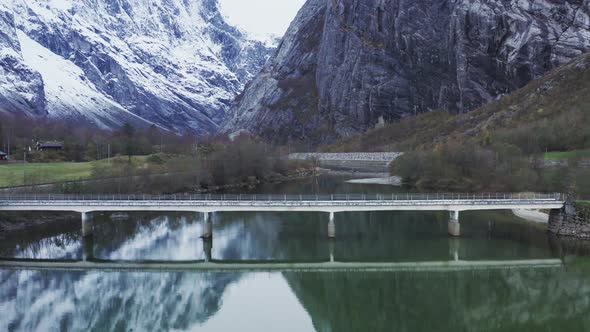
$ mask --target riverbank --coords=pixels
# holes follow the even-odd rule
[[[262,180],[254,178],[250,180],[235,184],[230,184],[219,186],[214,186],[209,188],[205,188],[186,193],[204,194],[228,191],[243,188],[250,190],[254,189],[259,186],[266,184],[276,184],[299,180],[300,180],[319,175],[321,174],[321,170],[314,168],[313,169],[299,170],[298,172],[285,175],[279,174],[274,175]]]
[[[113,193],[113,191],[120,193],[121,188],[130,189],[130,185],[139,182],[152,182],[155,184],[165,184],[183,177],[194,178],[199,176],[198,172],[176,172],[170,173],[135,175],[124,177],[110,177],[94,179],[27,185],[22,185],[10,187],[0,187],[0,193],[64,193],[68,194],[85,193]],[[266,183],[277,183],[301,179],[318,174],[322,171],[311,167],[309,168],[300,168],[286,174],[274,173],[262,179],[251,177],[249,180],[236,183],[222,185],[210,186],[206,188],[191,188],[185,185],[183,189],[171,191],[160,191],[140,192],[143,193],[159,194],[210,193],[231,189],[246,188],[251,188]],[[153,185],[161,189],[166,186]],[[98,192],[90,189],[99,188]],[[107,188],[112,191],[106,192]]]
[[[347,183],[356,184],[372,184],[381,185],[398,186],[398,187],[402,185],[402,181],[401,177],[395,176],[386,176],[384,177],[377,177],[357,179],[350,180],[346,181]]]
[[[583,201],[579,201],[567,200],[564,208],[557,210],[552,210],[550,214],[549,223],[549,231],[560,236],[567,236],[590,240],[590,203]]]
[[[77,225],[76,221],[78,221],[80,217],[78,213],[41,212],[0,212],[0,239],[13,235],[27,232],[32,230],[41,231],[66,223]],[[244,188],[250,190],[267,183],[282,183],[300,180],[318,175],[320,170],[314,169],[304,169],[287,175],[275,174],[263,180],[258,180],[254,178],[249,181],[242,182],[237,184],[229,184],[221,186],[216,186],[200,190],[183,192],[182,194],[201,193],[212,193],[230,191]],[[51,191],[52,186],[58,186],[64,184],[55,184],[51,185],[44,185],[24,187],[15,187],[20,190],[25,189],[32,190],[40,188]],[[88,180],[82,182],[95,181],[100,180]],[[3,190],[7,190],[11,188],[3,188]]]
[[[32,230],[39,231],[47,230],[54,226],[77,225],[76,221],[80,218],[78,213],[61,212],[0,212],[0,239],[15,235],[28,233]]]

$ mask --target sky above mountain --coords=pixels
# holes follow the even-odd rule
[[[253,37],[264,38],[273,35],[282,37],[291,22],[294,18],[298,11],[303,5],[306,0],[220,0],[221,8],[223,13],[228,19],[231,24],[238,26],[250,33]]]

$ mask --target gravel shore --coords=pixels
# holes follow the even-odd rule
[[[525,220],[537,223],[542,223],[547,224],[549,220],[549,215],[545,213],[539,211],[533,210],[512,210],[513,214],[520,218],[525,219]]]

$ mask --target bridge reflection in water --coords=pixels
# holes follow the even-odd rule
[[[341,272],[350,271],[373,272],[434,272],[472,270],[549,268],[559,268],[563,267],[562,261],[558,259],[538,259],[536,260],[482,261],[452,261],[430,262],[379,262],[375,263],[367,262],[226,262],[222,261],[174,262],[133,262],[98,260],[75,261],[41,260],[0,260],[0,269],[54,270],[67,271],[90,271],[95,270],[99,271],[130,272],[295,272]]]
[[[119,260],[97,259],[94,254],[94,236],[90,235],[82,238],[82,259],[34,259],[0,258],[0,269],[50,270],[73,271],[168,272],[317,272],[363,271],[368,272],[436,272],[469,270],[551,268],[560,268],[564,266],[560,259],[529,259],[507,260],[460,260],[460,246],[456,239],[449,239],[449,256],[453,259],[446,261],[429,261],[401,262],[339,261],[334,252],[335,248],[334,240],[330,240],[328,248],[328,261],[315,260],[311,261],[281,261],[265,260],[261,261],[244,259],[240,260],[215,259],[212,254],[213,244],[213,238],[202,238],[202,243],[204,256],[203,260],[180,261],[176,260]]]
[[[495,216],[511,216],[507,213],[487,213],[484,220],[465,213],[465,235],[462,239],[448,238],[442,234],[446,215],[434,213],[343,213],[339,221],[340,238],[327,242],[320,214],[219,214],[215,220],[215,240],[197,241],[203,224],[191,213],[143,221],[131,213],[131,222],[112,221],[106,216],[95,215],[95,236],[84,238],[84,250],[81,256],[78,231],[73,227],[65,247],[72,247],[72,258],[85,256],[87,260],[11,261],[7,265],[17,262],[41,264],[62,262],[74,265],[74,269],[36,269],[24,266],[0,269],[0,308],[17,308],[3,312],[0,330],[185,330],[216,331],[212,326],[221,320],[235,322],[230,330],[253,331],[264,330],[278,319],[299,328],[298,322],[309,320],[311,325],[291,331],[508,331],[586,331],[590,325],[590,281],[586,270],[578,271],[568,263],[567,269],[557,260],[538,260],[534,258],[558,257],[557,250],[539,251],[532,245],[515,246],[518,240],[546,247],[548,239],[544,232],[517,228],[511,221],[505,225]],[[181,265],[199,265],[199,270],[147,270],[144,265],[163,263],[175,258],[190,260],[171,263]],[[397,263],[379,263],[407,259],[414,261],[447,261],[427,269],[401,269],[402,265],[416,266],[415,262]],[[379,268],[367,269],[362,267],[337,269],[339,262],[350,264],[363,260],[376,262]],[[137,269],[104,269],[108,263],[122,267],[129,263],[118,259],[149,259],[154,261],[135,261]],[[313,265],[314,269],[285,269],[283,259]],[[161,225],[174,236],[163,239],[148,237],[159,229]],[[492,256],[479,246],[508,252]],[[217,266],[240,264],[240,270],[222,270]],[[17,257],[64,257],[36,253]],[[478,258],[502,262],[492,267]],[[253,264],[264,264],[260,270],[248,270]],[[286,313],[275,318],[272,308]],[[388,264],[396,264],[388,270],[381,267]],[[96,269],[84,269],[93,264],[98,265]],[[335,267],[330,271],[319,265]],[[293,302],[297,308],[290,307],[286,302]],[[126,251],[130,246],[138,251]],[[473,267],[458,267],[464,263]]]

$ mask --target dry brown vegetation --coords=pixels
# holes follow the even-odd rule
[[[361,135],[350,138],[324,149],[328,151],[408,151],[420,149],[431,149],[444,142],[472,142],[482,145],[498,142],[513,144],[528,154],[550,151],[565,151],[590,147],[590,53],[580,57],[569,64],[563,66],[532,82],[520,90],[489,103],[472,112],[463,114],[452,114],[437,111],[407,118]]]
[[[403,176],[409,185],[434,190],[522,190],[573,191],[585,197],[590,196],[590,191],[585,184],[590,176],[590,170],[576,167],[549,169],[538,168],[535,160],[543,157],[547,151],[581,151],[590,148],[590,53],[532,82],[518,91],[487,104],[472,112],[464,114],[451,114],[443,112],[433,112],[406,119],[349,139],[325,148],[326,151],[405,151],[405,155],[394,163],[392,171]]]

